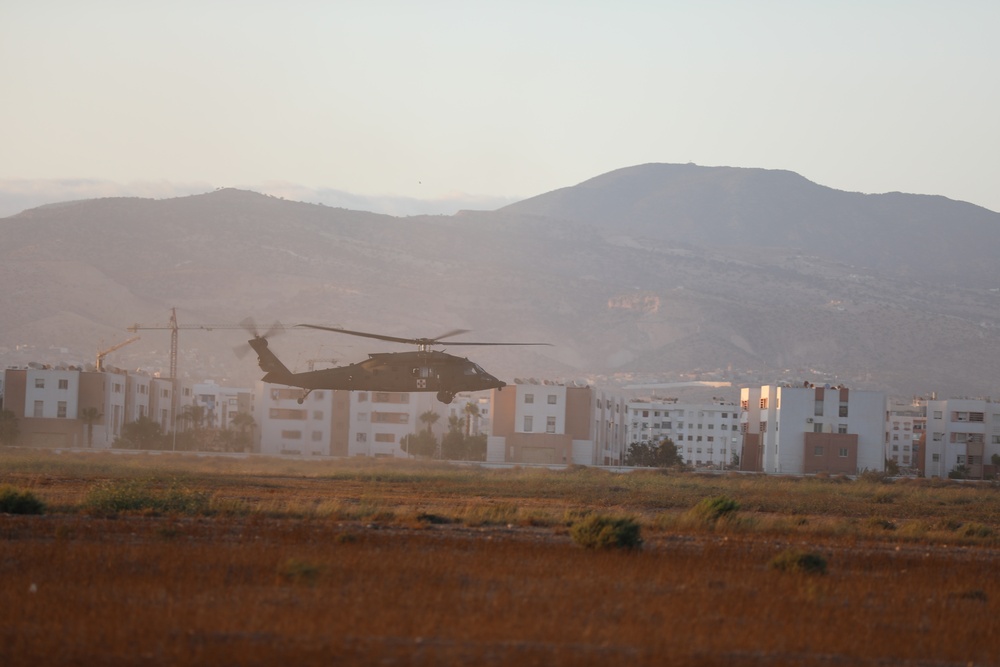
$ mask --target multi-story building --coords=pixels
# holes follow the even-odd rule
[[[926,423],[926,400],[916,399],[909,402],[890,402],[885,423],[885,460],[894,462],[903,474],[915,474],[923,469],[923,439]]]
[[[213,382],[195,383],[191,388],[194,405],[200,405],[204,410],[205,421],[203,425],[208,428],[223,429],[232,429],[232,419],[241,412],[252,413],[251,404],[251,392],[247,389],[224,387]]]
[[[590,387],[552,383],[516,383],[499,390],[491,390],[492,429],[487,442],[487,461],[554,464],[619,465],[623,462],[628,411],[625,399]]]
[[[785,474],[813,474],[821,472],[857,474],[865,470],[884,470],[884,434],[886,414],[886,398],[883,392],[850,390],[846,387],[814,386],[810,385],[798,387],[768,385],[741,389],[740,422],[743,439],[740,469]]]
[[[680,403],[675,400],[651,400],[647,401],[633,401],[628,404],[629,419],[627,441],[631,444],[641,442],[659,442],[668,438],[674,442],[682,459],[686,464],[699,467],[725,468],[738,463],[741,441],[739,408],[736,404],[723,402],[701,403]]]
[[[429,393],[351,391],[351,435],[349,447],[349,456],[404,457],[410,456],[402,450],[401,444],[404,437],[421,429],[420,415],[425,411],[433,410],[436,399]]]
[[[964,399],[932,400],[927,401],[925,461],[925,476],[947,477],[952,473],[973,479],[995,476],[997,468],[993,462],[993,455],[1000,455],[1000,404],[988,399]]]
[[[109,448],[120,433],[128,414],[128,375],[122,371],[91,372],[72,367],[59,368],[29,367],[6,369],[4,373],[5,409],[12,411],[18,419],[20,442],[28,446],[49,447],[82,447]]]
[[[303,392],[297,388],[257,382],[254,393],[254,419],[258,426],[255,435],[255,450],[263,454],[286,455],[346,456],[348,452],[350,392],[323,390],[313,391],[300,403]]]

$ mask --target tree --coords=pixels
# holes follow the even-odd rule
[[[123,424],[121,435],[113,444],[114,448],[133,449],[161,449],[163,444],[163,434],[159,423],[144,415],[135,421]]]
[[[467,439],[466,446],[466,458],[470,461],[485,461],[487,453],[487,436],[484,434],[476,434]]]
[[[441,443],[442,458],[450,460],[464,460],[467,458],[466,449],[466,437],[460,430],[449,430],[443,437]]]
[[[675,467],[681,465],[682,461],[677,447],[671,439],[666,438],[659,443],[645,441],[632,444],[626,454],[624,465],[642,467],[658,467],[662,468]]]
[[[465,404],[464,411],[466,414],[466,436],[471,438],[473,429],[473,419],[477,420],[476,422],[478,425],[478,419],[481,413],[478,404],[471,401]]]
[[[433,425],[435,423],[440,419],[440,415],[432,410],[428,410],[419,415],[419,420],[426,425],[426,432],[430,433]]]
[[[403,451],[413,456],[420,457],[432,457],[437,450],[438,445],[437,438],[427,429],[403,437],[400,444]]]
[[[96,422],[103,418],[103,414],[95,407],[88,407],[80,410],[79,417],[81,421],[83,421],[87,429],[87,448],[93,448],[93,427]]]
[[[892,477],[897,477],[900,473],[900,469],[898,463],[894,459],[886,458],[885,461],[885,465],[884,469],[887,476]]]
[[[196,431],[201,429],[204,424],[206,413],[205,407],[194,403],[183,406],[180,413],[180,417],[183,423],[191,426]]]
[[[231,424],[239,430],[239,437],[234,439],[230,446],[234,446],[234,451],[245,451],[251,448],[252,442],[252,430],[256,427],[256,423],[253,417],[247,413],[240,412],[232,417]]]
[[[9,410],[5,409],[0,412],[0,443],[7,446],[11,446],[16,443],[20,434],[18,420],[15,413]]]

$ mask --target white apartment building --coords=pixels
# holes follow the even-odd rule
[[[284,455],[347,456],[347,447],[349,392],[337,392],[329,390],[313,390],[302,403],[297,402],[303,393],[302,389],[257,381],[252,402],[254,409],[253,414],[257,427],[255,434],[255,450],[261,454]]]
[[[214,382],[207,381],[202,383],[196,383],[191,386],[191,393],[194,404],[203,407],[205,412],[205,421],[203,425],[207,428],[226,429],[232,428],[232,419],[240,412],[251,412],[248,396],[252,393],[247,389],[234,388],[221,386]]]
[[[925,476],[947,477],[953,471],[964,470],[967,478],[980,479],[986,476],[987,469],[995,473],[996,469],[992,462],[993,455],[1000,455],[1000,404],[988,399],[962,399],[932,400],[927,401],[925,464]]]
[[[734,455],[738,458],[741,449],[740,410],[736,404],[723,402],[703,403],[680,403],[674,400],[641,400],[628,402],[628,443],[649,442],[658,443],[667,438],[674,442],[685,464],[697,467],[725,468],[734,464]]]
[[[426,428],[426,424],[420,421],[420,415],[429,411],[442,415],[432,427],[432,432],[439,434],[447,428],[446,405],[439,402],[432,392],[381,392],[351,391],[350,424],[351,433],[348,452],[350,456],[399,457],[410,457],[400,446],[405,436]]]
[[[901,473],[912,474],[923,466],[921,447],[926,425],[926,401],[919,399],[908,402],[890,402],[885,423],[885,460],[894,462],[900,469]]]
[[[623,462],[628,411],[626,399],[586,386],[544,382],[540,383],[517,383],[491,392],[492,429],[487,441],[487,461],[550,464],[619,465]]]
[[[886,414],[886,398],[883,392],[850,390],[846,387],[788,386],[767,385],[741,389],[740,423],[743,439],[740,469],[785,474],[812,474],[820,472],[857,474],[865,470],[884,470],[884,438]]]

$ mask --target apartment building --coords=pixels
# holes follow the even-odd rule
[[[992,459],[994,455],[1000,455],[1000,404],[988,399],[961,399],[927,400],[925,463],[924,476],[946,477],[952,473],[972,479],[981,479],[994,476],[998,470]]]
[[[491,392],[492,429],[487,441],[487,461],[550,464],[621,465],[624,457],[628,407],[625,399],[591,387],[547,382],[534,383],[517,383]]]
[[[886,398],[883,392],[850,390],[846,387],[814,386],[806,384],[798,387],[770,385],[741,389],[740,424],[742,439],[741,470],[786,474],[805,474],[826,473],[857,474],[865,470],[884,470],[884,438],[886,414]]]
[[[258,381],[254,389],[252,402],[254,419],[257,425],[254,449],[261,454],[275,455],[347,456],[350,425],[350,392],[326,390],[314,390],[299,404],[303,391],[297,388],[265,383]]]
[[[660,442],[667,438],[674,442],[684,463],[691,466],[721,469],[736,465],[739,459],[742,437],[740,433],[740,408],[734,403],[719,402],[705,403],[680,403],[675,400],[641,400],[628,403],[629,418],[627,439],[629,444],[641,442]]]
[[[398,457],[409,457],[408,453],[403,451],[401,445],[404,437],[426,427],[419,417],[427,411],[442,415],[446,413],[446,406],[438,401],[432,392],[379,392],[357,391],[350,393],[351,399],[351,433],[348,455],[353,456]],[[447,420],[439,418],[431,427],[434,432],[439,435],[446,428]]]
[[[926,400],[916,399],[908,402],[890,401],[885,424],[885,460],[894,462],[899,468],[902,474],[924,474],[923,442],[926,424],[927,410]]]
[[[119,435],[126,418],[127,390],[128,376],[123,372],[93,372],[69,367],[63,368],[30,367],[26,368],[9,368],[4,371],[4,408],[17,416],[21,443],[28,446],[59,448],[84,447],[109,448]]]

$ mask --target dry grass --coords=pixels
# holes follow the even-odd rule
[[[32,492],[50,508],[45,516],[0,516],[0,665],[83,664],[525,664],[940,665],[995,664],[1000,647],[994,624],[1000,607],[1000,581],[997,577],[998,489],[950,484],[873,484],[838,481],[641,474],[615,475],[593,470],[486,470],[364,462],[272,462],[256,459],[51,454],[42,456],[0,451],[0,483]],[[595,512],[634,517],[642,523],[644,546],[638,551],[591,551],[573,545],[568,525]],[[108,513],[87,505],[95,488],[117,484],[154,499],[198,497],[199,502]],[[811,552],[826,560],[826,575],[784,571],[769,564],[788,552]],[[742,509],[711,522],[697,521],[691,511],[701,500],[722,496],[734,499]]]

